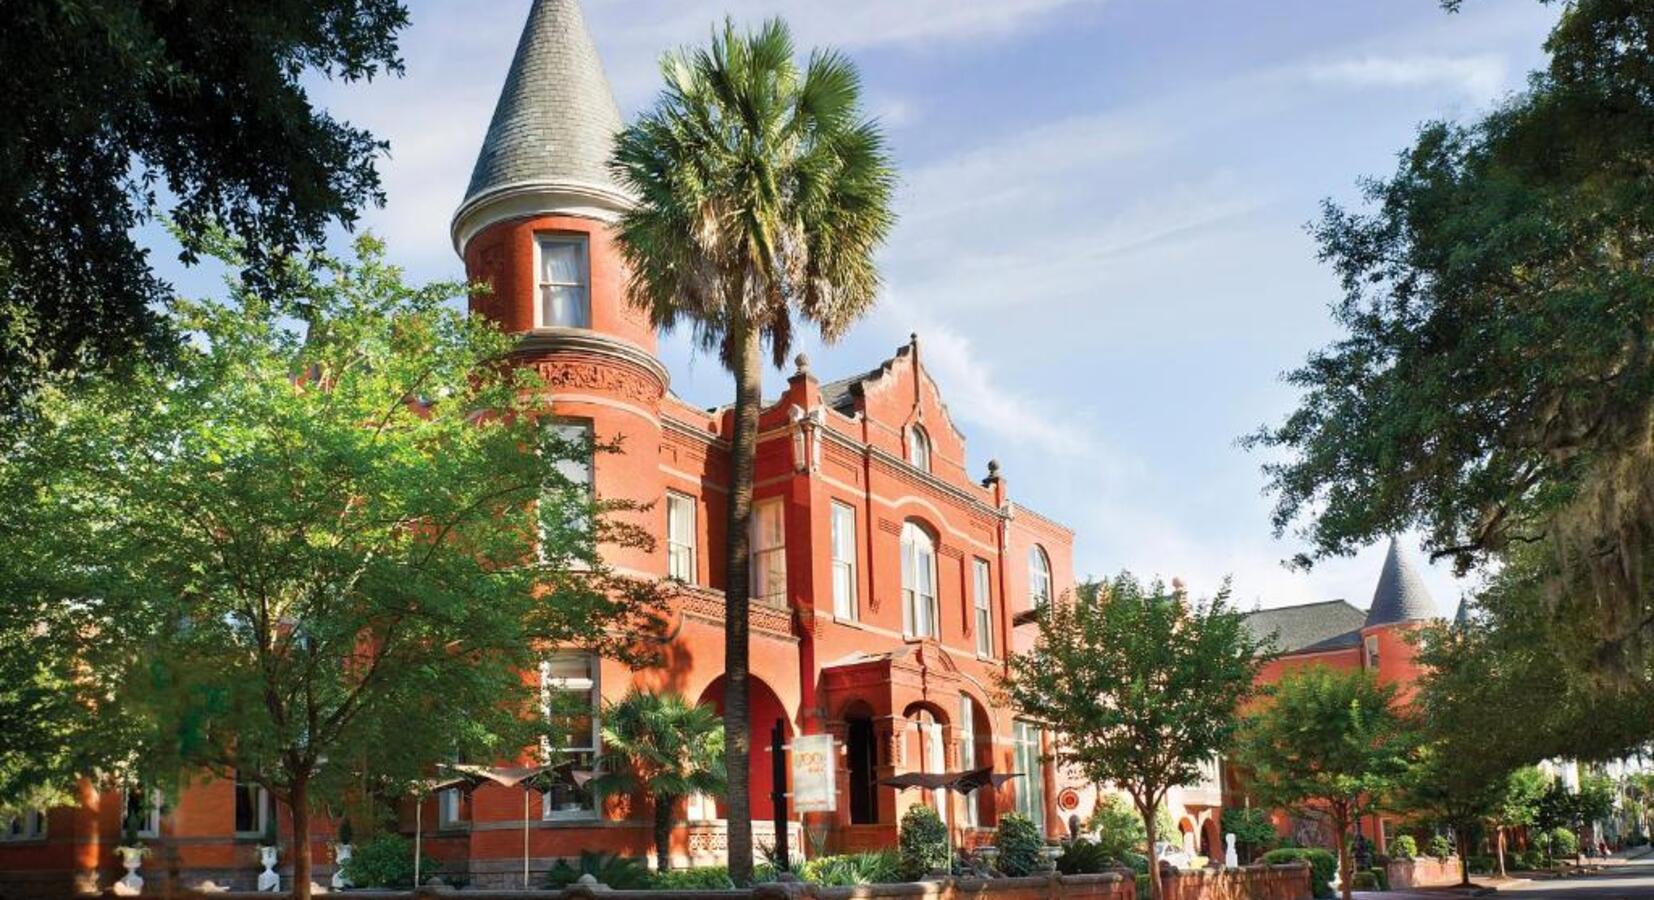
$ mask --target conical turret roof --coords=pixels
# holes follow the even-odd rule
[[[1439,616],[1436,605],[1422,579],[1402,554],[1398,541],[1392,538],[1364,627],[1428,620]]]
[[[474,167],[462,209],[484,195],[514,187],[558,185],[623,194],[610,175],[606,164],[622,120],[596,49],[587,30],[578,0],[534,0],[482,147]]]

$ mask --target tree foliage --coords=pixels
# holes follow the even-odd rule
[[[610,168],[639,199],[620,219],[617,244],[630,273],[628,296],[661,329],[686,324],[703,348],[716,352],[735,378],[735,395],[726,532],[726,754],[730,780],[729,851],[731,875],[738,884],[750,879],[753,849],[749,815],[748,640],[752,476],[762,392],[762,344],[767,341],[775,364],[787,358],[797,317],[814,324],[828,342],[844,334],[875,303],[879,281],[873,254],[892,226],[891,196],[895,179],[880,127],[863,112],[859,74],[849,59],[833,51],[816,51],[801,68],[786,24],[777,18],[744,35],[728,20],[706,48],[667,54],[660,65],[666,85],[657,103],[618,135]]]
[[[164,209],[178,224],[187,262],[206,249],[210,228],[221,226],[243,239],[248,276],[265,283],[285,272],[281,257],[305,246],[319,246],[330,224],[351,225],[360,206],[383,201],[374,161],[386,145],[314,107],[303,82],[317,76],[349,82],[403,69],[395,38],[409,20],[398,0],[268,0],[251,5],[212,0],[137,3],[130,0],[13,0],[0,13],[0,178],[0,420],[12,414],[45,374],[97,371],[134,354],[163,355],[174,343],[170,320],[160,313],[167,291],[132,232]]]
[[[1285,450],[1284,460],[1267,465],[1278,532],[1298,526],[1312,548],[1301,562],[1350,552],[1384,535],[1419,528],[1432,552],[1466,571],[1523,545],[1542,545],[1550,565],[1530,569],[1550,610],[1583,639],[1568,663],[1613,682],[1648,679],[1654,628],[1654,419],[1654,177],[1646,163],[1654,151],[1654,14],[1646,4],[1616,0],[1567,2],[1546,44],[1550,64],[1530,77],[1529,87],[1477,122],[1425,124],[1390,178],[1366,183],[1367,209],[1351,211],[1328,203],[1314,231],[1322,258],[1336,270],[1345,292],[1332,311],[1347,333],[1287,377],[1304,395],[1285,422],[1254,434],[1251,445]]]
[[[1094,783],[1114,785],[1129,795],[1144,825],[1145,855],[1154,860],[1153,844],[1159,837],[1155,813],[1172,787],[1199,782],[1203,764],[1228,747],[1260,663],[1259,646],[1227,599],[1227,587],[1210,601],[1196,602],[1156,581],[1144,584],[1127,572],[1109,581],[1090,583],[1038,609],[1038,634],[1033,649],[1012,655],[1000,688],[1021,715],[1042,723],[1058,734],[1055,758]],[[1161,896],[1157,866],[1150,867],[1153,896]]]
[[[232,282],[233,301],[178,301],[171,312],[190,339],[171,367],[142,367],[124,384],[101,378],[45,391],[39,416],[0,453],[0,491],[12,504],[0,533],[0,558],[31,564],[7,593],[33,611],[69,608],[72,630],[103,632],[114,646],[93,660],[96,680],[78,686],[74,699],[97,716],[109,708],[139,716],[146,726],[133,746],[110,747],[110,759],[151,784],[200,769],[257,780],[292,808],[296,882],[307,887],[309,809],[365,774],[406,782],[454,751],[476,759],[516,755],[543,730],[535,687],[522,674],[553,646],[582,645],[641,662],[654,652],[646,638],[653,588],[610,573],[596,551],[600,542],[642,542],[636,531],[608,524],[615,503],[594,503],[557,461],[588,459],[596,449],[543,434],[534,417],[535,375],[505,362],[511,339],[446,304],[461,285],[406,286],[374,240],[363,238],[351,263],[323,257],[291,267],[291,291],[274,301],[249,284]],[[302,328],[280,313],[300,310]]]
[[[1347,830],[1355,820],[1393,803],[1411,756],[1413,741],[1392,685],[1380,685],[1371,673],[1335,671],[1319,665],[1291,671],[1266,689],[1261,707],[1246,719],[1239,742],[1239,759],[1250,775],[1249,790],[1264,804],[1289,809],[1302,816],[1325,818],[1333,827],[1341,871],[1352,871]],[[1345,900],[1349,900],[1351,888],[1347,880],[1343,886]]]
[[[599,795],[638,790],[648,794],[654,805],[654,836],[658,871],[670,869],[670,834],[675,802],[694,793],[720,795],[727,787],[723,758],[723,736],[717,713],[710,705],[693,705],[676,693],[657,694],[634,689],[619,701],[608,705],[601,718],[603,754],[597,767],[599,774],[590,784]]]

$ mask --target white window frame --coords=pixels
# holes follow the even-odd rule
[[[1037,724],[1018,719],[1013,722],[1013,742],[1016,771],[1024,773],[1016,788],[1016,811],[1033,821],[1042,837],[1046,832],[1044,766],[1042,759],[1042,729]]]
[[[920,710],[914,722],[919,735],[921,755],[921,770],[928,774],[942,774],[946,772],[945,740],[943,726],[929,710]],[[945,823],[948,819],[946,804],[948,792],[947,788],[935,788],[930,793],[931,806]]]
[[[976,630],[975,646],[978,657],[984,659],[992,659],[994,652],[991,581],[991,567],[988,561],[979,557],[973,557],[973,600],[974,626]]]
[[[851,621],[859,620],[856,574],[857,541],[855,508],[849,504],[834,500],[830,507],[831,572],[833,593],[833,610],[835,618]]]
[[[163,796],[158,789],[150,789],[146,792],[141,788],[136,788],[126,792],[123,796],[123,811],[122,826],[123,830],[129,812],[132,795],[137,794],[141,796],[147,794],[147,802],[142,809],[142,823],[136,832],[138,838],[160,838]]]
[[[0,843],[36,841],[44,840],[47,835],[47,813],[42,810],[33,810],[14,815],[6,819],[0,820]]]
[[[557,429],[576,429],[582,432],[578,437],[591,446],[595,438],[595,427],[592,420],[585,418],[549,417],[540,420],[540,428],[547,431]],[[584,461],[583,478],[577,478],[568,467],[581,465],[579,461],[563,459],[553,464],[563,468],[562,474],[572,482],[584,481],[588,499],[595,498],[595,452],[591,452]],[[546,539],[542,521],[539,524],[536,546],[537,556],[542,563],[546,561],[544,550]],[[571,560],[572,565],[583,566],[582,560]],[[542,498],[550,485],[543,485],[541,492]],[[587,530],[592,526],[589,520],[582,523]],[[542,452],[542,448],[536,448],[537,453]]]
[[[588,693],[591,701],[591,730],[584,744],[553,748],[542,742],[542,755],[547,758],[554,753],[570,753],[587,755],[594,766],[601,751],[601,661],[596,655],[588,653],[559,653],[542,662],[540,668],[540,680],[543,713],[549,716],[552,712],[550,696],[552,691]],[[598,803],[595,797],[589,797],[590,805],[576,809],[554,808],[553,791],[542,792],[541,819],[550,821],[589,820],[598,818]],[[579,659],[585,662],[587,674],[584,678],[552,675],[553,660]]]
[[[909,426],[907,446],[909,462],[916,468],[927,473],[932,472],[934,446],[927,432],[921,425],[914,424]]]
[[[535,234],[533,262],[535,282],[533,312],[534,328],[565,327],[591,329],[592,307],[590,242],[587,235],[568,232],[545,232]],[[572,245],[578,248],[584,282],[552,282],[545,279],[543,247],[550,244]],[[583,320],[575,324],[546,322],[546,289],[551,287],[578,288],[584,292]]]
[[[959,769],[964,772],[977,768],[977,750],[975,728],[975,702],[969,694],[961,694],[957,730],[959,753]],[[963,794],[963,819],[961,824],[965,827],[980,827],[981,788]]]
[[[1036,544],[1030,548],[1028,565],[1029,573],[1029,599],[1031,608],[1038,608],[1051,602],[1054,594],[1054,580],[1049,556],[1040,545]]]
[[[232,803],[232,828],[236,837],[262,837],[269,828],[271,811],[269,794],[265,786],[250,782],[241,782],[238,772],[234,774],[232,783],[236,794],[236,803]],[[255,830],[243,830],[235,828],[235,808],[242,790],[249,788],[254,790],[254,806]]]
[[[1370,671],[1378,670],[1380,660],[1379,643],[1377,635],[1367,635],[1363,641],[1363,659],[1365,668]]]
[[[907,639],[927,637],[940,639],[939,605],[937,595],[937,542],[930,532],[914,520],[909,519],[903,524],[900,547],[902,556],[903,631]],[[924,593],[920,581],[921,572],[929,578],[929,594]]]
[[[783,498],[772,498],[753,504],[750,541],[752,563],[749,593],[754,600],[769,605],[787,605],[788,587],[786,556],[786,518]],[[768,543],[764,528],[765,516],[773,512],[775,519],[774,544]]]
[[[696,498],[670,489],[667,493],[667,529],[668,576],[690,584],[698,583],[697,525],[698,514]],[[677,510],[686,510],[686,521],[687,533],[679,533]]]

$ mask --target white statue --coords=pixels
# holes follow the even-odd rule
[[[261,864],[266,868],[257,878],[257,892],[280,892],[280,875],[273,870],[278,858],[278,847],[271,845],[266,845],[259,848]]]
[[[334,845],[336,866],[330,882],[331,886],[334,890],[344,890],[353,886],[345,874],[344,864],[353,857],[353,845],[346,843],[337,843]]]
[[[1238,857],[1235,845],[1236,841],[1236,836],[1232,832],[1226,834],[1226,848],[1224,858],[1224,866],[1230,868],[1235,868],[1239,866]]]
[[[139,844],[134,846],[122,846],[115,848],[127,873],[113,887],[113,893],[118,896],[136,896],[142,893],[145,880],[137,873],[143,858],[149,850]]]

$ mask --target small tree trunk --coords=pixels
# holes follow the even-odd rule
[[[731,484],[727,511],[725,660],[726,680],[723,722],[726,745],[725,755],[728,794],[727,837],[729,875],[736,885],[750,883],[753,864],[750,776],[749,692],[749,617],[751,586],[751,531],[754,459],[761,399],[761,343],[758,336],[742,327],[732,331],[728,339],[733,343],[731,359],[735,381],[734,431],[731,441]]]
[[[1354,871],[1348,835],[1349,824],[1346,816],[1334,815],[1334,823],[1336,834],[1338,863],[1341,887],[1342,900],[1352,900]]]
[[[1147,845],[1146,852],[1148,859],[1148,876],[1151,900],[1163,900],[1164,893],[1160,867],[1160,862],[1157,857],[1156,847],[1158,839],[1156,827],[1156,815],[1153,807],[1145,807],[1139,803],[1138,810],[1144,821]]]
[[[310,823],[308,804],[308,773],[293,776],[289,796],[292,833],[292,897],[296,900],[310,900],[311,870]]]
[[[1471,882],[1468,865],[1470,847],[1469,828],[1456,828],[1456,836],[1460,859],[1461,879],[1460,886],[1470,886]]]
[[[1496,849],[1498,861],[1498,876],[1502,879],[1507,877],[1506,860],[1506,836],[1504,827],[1496,827]]]
[[[657,871],[664,872],[670,870],[670,843],[672,823],[672,816],[676,798],[668,796],[656,797],[654,819],[654,839],[656,851]]]

